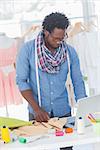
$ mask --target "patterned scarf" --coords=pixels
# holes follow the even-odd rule
[[[49,49],[45,46],[43,38],[43,32],[40,32],[37,37],[36,39],[37,41],[37,49],[38,61],[38,65],[41,70],[46,72],[49,73],[58,73],[60,70],[61,64],[64,63],[67,57],[67,50],[65,44],[65,42],[61,42],[61,43],[55,54],[53,55],[50,50],[47,50]]]

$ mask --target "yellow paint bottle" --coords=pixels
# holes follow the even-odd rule
[[[9,143],[11,140],[10,136],[10,132],[8,128],[5,126],[4,125],[1,129],[1,138],[5,143]]]

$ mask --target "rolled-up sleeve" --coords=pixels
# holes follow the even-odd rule
[[[70,54],[71,56],[71,63],[70,67],[71,71],[71,76],[74,89],[75,96],[76,102],[78,99],[88,96],[86,94],[84,80],[83,82],[83,77],[81,72],[79,60],[78,56],[74,48],[71,48]]]
[[[23,90],[31,89],[31,87],[28,81],[29,81],[29,72],[30,74],[29,69],[29,47],[27,43],[23,45],[18,54],[16,62],[16,82],[20,91],[25,91]]]

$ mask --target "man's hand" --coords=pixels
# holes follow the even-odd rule
[[[22,95],[32,107],[35,113],[34,118],[36,121],[41,122],[47,122],[49,119],[49,114],[40,107],[37,103],[33,96],[32,90],[30,89],[28,90],[22,91],[21,93]]]
[[[35,116],[34,116],[36,121],[41,122],[47,122],[50,118],[48,113],[41,108],[39,108],[39,109],[35,111]]]

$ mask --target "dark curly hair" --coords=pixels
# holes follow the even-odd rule
[[[67,29],[67,28],[69,25],[69,20],[68,19],[63,13],[55,12],[56,13],[52,13],[48,15],[44,18],[44,20],[42,24],[43,30],[46,30],[50,32],[51,33],[54,29],[55,28],[63,29]]]

